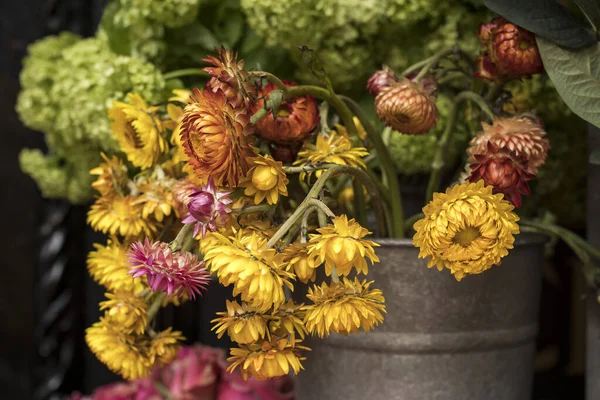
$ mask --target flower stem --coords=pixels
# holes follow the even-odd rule
[[[335,218],[335,214],[325,203],[320,200],[313,198],[311,198],[308,203],[315,207],[325,215],[330,218]]]
[[[288,87],[284,84],[284,82],[274,75],[268,72],[264,71],[251,71],[247,74],[251,77],[255,76],[255,77],[267,79],[270,83],[272,83],[279,89],[283,90],[284,92],[286,91]]]
[[[475,102],[488,117],[493,120],[494,114],[481,97],[476,93],[469,91],[463,91],[456,96],[446,126],[438,143],[438,147],[436,151],[432,165],[432,171],[428,185],[426,194],[425,203],[428,203],[433,198],[433,194],[439,187],[441,180],[443,170],[445,166],[447,149],[448,149],[457,119],[459,106],[461,102],[468,100]]]
[[[163,74],[164,79],[167,80],[185,76],[197,76],[210,77],[210,74],[200,68],[187,68],[189,69],[184,69],[172,71],[167,73]]]
[[[188,236],[192,235],[194,223],[189,223],[183,225],[176,237],[170,244],[171,251],[177,251],[181,249],[186,240]]]
[[[163,302],[167,296],[167,293],[163,291],[157,291],[156,293],[155,291],[155,296],[149,308],[147,313],[148,319],[148,324],[153,321],[157,314]]]
[[[319,164],[317,165],[309,165],[293,167],[283,166],[283,170],[288,174],[292,174],[304,172],[306,173],[315,171],[328,169],[338,164]]]
[[[380,165],[388,185],[388,192],[390,199],[392,230],[388,233],[391,238],[400,238],[404,237],[404,219],[400,186],[398,180],[394,164],[388,149],[377,131],[360,106],[351,99],[347,97],[343,97],[344,101],[361,122],[369,138],[372,142],[379,157]]]
[[[355,217],[357,221],[361,226],[366,227],[367,225],[366,205],[366,201],[365,196],[363,191],[363,187],[356,179],[353,183],[354,198],[353,196],[353,205]]]

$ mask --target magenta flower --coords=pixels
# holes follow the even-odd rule
[[[225,371],[218,387],[217,400],[253,400],[257,399],[264,400],[295,400],[295,395],[293,378],[286,376],[264,380],[259,380],[252,377],[246,381],[242,378],[239,372],[235,371],[230,374]]]
[[[184,347],[179,351],[177,359],[170,364],[163,367],[158,371],[155,380],[160,382],[167,389],[170,394],[172,399],[183,400],[216,400],[216,394],[217,384],[220,379],[226,356],[224,350],[201,345],[193,345],[195,346]]]
[[[202,238],[205,237],[207,230],[216,231],[218,227],[223,225],[227,216],[232,210],[228,207],[233,201],[228,197],[231,192],[217,190],[214,180],[210,177],[207,185],[202,185],[201,191],[196,191],[190,195],[191,199],[187,205],[188,209],[188,213],[182,224],[195,223],[194,232],[194,237],[202,230]]]
[[[181,296],[185,290],[192,299],[207,286],[210,280],[210,276],[205,267],[203,261],[199,261],[195,255],[187,251],[173,252],[167,243],[158,241],[150,242],[147,237],[143,243],[139,241],[132,243],[127,255],[132,268],[129,272],[134,278],[146,275],[149,284],[153,291],[161,290],[166,292],[169,296],[173,295]]]

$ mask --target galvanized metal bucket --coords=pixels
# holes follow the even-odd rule
[[[382,289],[386,299],[387,313],[384,323],[371,332],[346,336],[334,335],[323,340],[311,339],[306,344],[314,350],[308,353],[305,368],[297,378],[298,400],[347,400],[530,400],[531,396],[537,326],[545,235],[522,234],[516,240],[515,247],[500,265],[480,275],[468,276],[458,283],[449,272],[426,268],[426,261],[417,258],[418,251],[409,240],[377,240],[382,245],[376,251],[382,262],[370,268],[369,277],[377,282],[373,286]]]

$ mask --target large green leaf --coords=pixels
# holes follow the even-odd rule
[[[593,125],[600,127],[600,46],[599,42],[593,46],[577,51],[568,50],[539,37],[537,42],[545,69],[561,97],[573,112]]]
[[[588,24],[571,14],[568,9],[555,0],[483,0],[486,6],[515,24],[524,28],[547,40],[567,48],[574,49],[583,48],[594,44],[597,40],[597,34]]]

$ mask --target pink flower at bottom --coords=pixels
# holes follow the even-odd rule
[[[219,384],[216,400],[295,400],[295,395],[293,378],[286,376],[265,380],[261,380],[250,378],[245,382],[237,370],[232,373],[224,372],[223,376]]]
[[[92,396],[92,400],[136,400],[136,395],[138,391],[138,386],[136,382],[119,382],[99,387],[94,392]]]
[[[127,255],[132,268],[129,272],[134,277],[147,276],[148,283],[153,291],[161,290],[166,292],[169,296],[174,295],[181,296],[184,291],[188,292],[190,298],[194,298],[196,294],[201,294],[201,290],[205,289],[210,281],[210,276],[205,267],[203,261],[199,261],[196,255],[186,251],[173,252],[167,243],[158,241],[150,242],[147,237],[143,242],[133,242]]]

